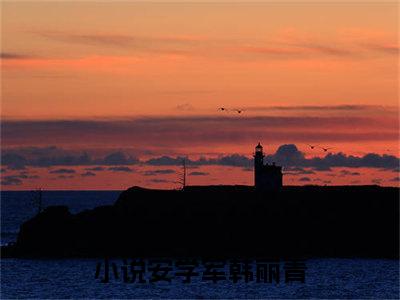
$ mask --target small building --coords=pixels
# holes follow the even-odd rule
[[[264,158],[265,156],[263,152],[263,148],[260,143],[255,147],[254,160],[254,174],[255,186],[256,190],[261,191],[279,191],[282,187],[282,182],[283,176],[282,171],[282,167],[274,164],[276,163],[268,164],[264,164]]]

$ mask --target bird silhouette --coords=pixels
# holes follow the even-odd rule
[[[236,112],[240,114],[241,113],[244,111],[240,109],[235,109]]]
[[[226,111],[228,110],[224,107],[220,107],[219,109],[218,107],[218,110],[222,111]]]
[[[313,149],[319,145],[315,145],[307,144],[311,149]]]
[[[320,147],[324,152],[326,152],[331,149],[333,149],[333,147],[328,148]]]

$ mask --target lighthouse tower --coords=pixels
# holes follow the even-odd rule
[[[262,172],[264,165],[263,161],[264,161],[263,147],[261,146],[260,141],[256,147],[255,146],[254,161],[254,178],[255,186],[261,186],[262,180]]]
[[[282,167],[274,164],[276,163],[272,163],[272,165],[266,164],[264,166],[264,157],[263,148],[260,143],[255,147],[254,160],[254,178],[255,186],[256,190],[261,191],[279,191],[282,187],[282,181],[283,177],[282,172]]]

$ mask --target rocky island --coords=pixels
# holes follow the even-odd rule
[[[259,191],[250,186],[190,186],[182,190],[158,190],[133,187],[121,193],[114,205],[99,207],[76,214],[71,214],[66,206],[49,207],[22,225],[16,243],[2,248],[2,257],[102,257],[107,256],[130,257],[237,257],[345,257],[399,258],[399,188],[372,186],[313,186],[295,187],[287,186],[276,192]]]

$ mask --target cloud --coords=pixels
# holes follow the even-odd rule
[[[309,182],[312,180],[308,177],[303,177],[299,179],[299,181],[304,182]]]
[[[362,175],[358,172],[353,172],[346,170],[341,170],[340,173],[341,176],[357,176]]]
[[[400,182],[400,177],[398,176],[396,177],[395,177],[389,180],[391,182]]]
[[[324,157],[305,158],[305,154],[298,150],[297,146],[293,144],[284,144],[277,149],[276,153],[265,157],[266,162],[270,163],[274,162],[287,168],[289,171],[294,170],[309,174],[313,174],[313,171],[292,168],[311,168],[317,171],[331,171],[331,168],[338,167],[361,168],[361,167],[372,168],[382,168],[389,169],[398,168],[400,161],[397,157],[390,155],[382,155],[370,153],[360,157],[345,154],[340,152],[336,154],[329,153]],[[197,160],[193,160],[185,158],[187,165],[213,165],[232,166],[250,168],[253,164],[253,159],[249,157],[237,154],[222,156],[215,158],[201,158]],[[149,159],[145,164],[156,165],[181,165],[184,157],[177,157],[161,156],[163,157]]]
[[[343,142],[382,141],[397,141],[398,135],[398,128],[397,115],[388,115],[383,113],[380,117],[371,117],[361,116],[343,117],[327,116],[323,117],[299,116],[243,116],[231,115],[209,116],[161,117],[154,117],[127,119],[62,120],[44,120],[32,121],[10,120],[2,121],[2,136],[3,146],[34,144],[39,141],[46,145],[52,143],[73,145],[82,143],[80,138],[84,133],[86,145],[96,145],[105,141],[118,147],[132,147],[143,148],[143,144],[158,148],[172,147],[177,148],[185,148],[189,144],[194,146],[230,144],[247,143],[252,143],[256,140],[272,140],[284,143],[289,141],[304,142]],[[82,161],[88,157],[80,157]],[[47,162],[43,160],[42,165]]]
[[[279,147],[274,155],[265,157],[270,161],[277,162],[282,165],[285,166],[297,166],[303,164],[306,159],[305,158],[303,153],[298,150],[296,145],[292,144],[284,144]]]
[[[144,172],[143,173],[144,176],[153,176],[163,174],[172,174],[176,173],[176,171],[171,169],[160,169],[158,170],[148,170]]]
[[[16,153],[4,153],[4,150],[1,156],[1,164],[8,167],[8,168],[16,170],[20,169],[24,169],[27,164],[28,164],[28,160],[23,156]]]
[[[231,154],[233,155],[221,156],[218,158],[201,158],[197,160],[191,160],[186,157],[178,157],[162,156],[157,158],[152,158],[144,162],[145,164],[161,166],[181,166],[184,160],[188,166],[214,165],[232,166],[243,167],[248,167],[253,164],[253,160],[245,156],[237,154]]]
[[[314,174],[316,173],[312,170],[308,170],[300,167],[285,167],[285,174],[293,175],[297,176],[298,175],[309,175]]]
[[[146,160],[140,160],[121,151],[113,151],[102,158],[94,158],[86,152],[80,154],[76,152],[71,152],[58,148],[53,149],[51,153],[47,153],[50,147],[42,149],[38,148],[30,149],[30,157],[27,153],[26,148],[20,149],[16,148],[4,150],[2,154],[2,165],[14,169],[22,169],[26,167],[77,166],[81,166],[96,165],[96,167],[84,169],[87,171],[100,171],[106,169],[100,165],[124,166],[142,164],[153,166],[181,166],[184,159],[188,167],[194,167],[211,165],[215,165],[248,168],[252,168],[254,158],[238,154],[222,155],[215,157],[192,159],[182,156],[173,157],[169,156],[152,157]],[[268,164],[274,162],[284,167],[284,171],[290,172],[290,174],[299,174],[304,175],[313,174],[313,171],[330,171],[334,168],[338,167],[347,168],[371,168],[389,170],[397,170],[400,163],[399,158],[392,155],[369,153],[363,156],[358,156],[348,155],[342,152],[336,153],[330,153],[323,157],[316,157],[306,158],[304,154],[299,150],[295,144],[282,144],[274,154],[265,156],[265,160]],[[351,174],[341,174],[356,176],[356,171]],[[170,172],[172,175],[172,170],[160,172]],[[147,174],[152,174],[150,170]]]
[[[8,186],[15,186],[20,185],[24,182],[21,179],[14,176],[4,176],[6,177],[2,177],[1,181],[1,185]]]
[[[104,171],[105,169],[104,167],[98,166],[97,167],[85,168],[85,170],[90,171]]]
[[[296,58],[301,59],[314,59],[316,55],[323,56],[349,57],[355,54],[354,51],[350,51],[349,49],[337,47],[333,47],[329,45],[324,44],[310,43],[306,43],[288,44],[284,46],[275,43],[271,43],[267,46],[263,45],[251,46],[240,46],[235,49],[239,52],[250,53],[254,55],[266,56],[277,59],[276,58],[292,59]]]
[[[102,160],[98,160],[97,159],[96,164],[113,165],[130,165],[138,163],[140,161],[136,158],[132,158],[134,157],[129,156],[122,152],[115,152],[105,156]]]
[[[79,152],[66,150],[53,146],[48,147],[32,147],[12,148],[7,150],[3,150],[1,158],[2,164],[12,169],[23,169],[27,166],[36,167],[67,166],[79,166],[102,165],[131,165],[136,164],[140,161],[136,158],[119,151],[112,152],[100,158],[94,158],[86,152],[79,153]],[[100,166],[86,169],[89,171],[100,171],[105,169]]]
[[[96,176],[96,174],[92,172],[88,171],[79,175],[83,176],[81,177],[89,177]]]
[[[51,174],[72,174],[77,172],[73,169],[69,169],[61,168],[62,169],[52,170],[48,172]]]
[[[392,44],[386,44],[380,43],[382,44],[374,43],[363,43],[365,44],[360,44],[364,47],[369,50],[371,50],[383,53],[385,54],[394,55],[398,56],[400,51],[399,49],[400,49],[398,45]]]
[[[118,49],[127,53],[132,54],[132,51],[158,54],[163,54],[186,55],[190,53],[187,46],[198,45],[202,45],[201,39],[199,37],[189,36],[138,36],[123,34],[109,34],[87,33],[77,34],[77,33],[57,31],[37,31],[32,33],[38,36],[54,41],[66,43],[70,46],[74,44],[100,48],[102,52],[111,51]]]
[[[118,166],[120,167],[109,167],[107,170],[115,172],[134,172],[134,170],[128,167]]]
[[[173,182],[168,180],[162,179],[151,179],[150,182],[157,183],[173,183]]]
[[[41,178],[37,175],[29,175],[29,173],[27,172],[20,172],[19,174],[15,175],[11,175],[12,177],[22,179],[36,179]]]
[[[32,56],[30,56],[23,54],[7,52],[1,52],[0,55],[0,59],[5,60],[11,59],[15,60],[26,59],[32,58]]]
[[[146,164],[156,166],[175,166],[182,165],[184,160],[188,160],[187,159],[186,157],[177,157],[175,158],[167,156],[160,156],[162,157],[152,158],[150,159],[145,162]]]
[[[210,174],[208,172],[194,171],[188,174],[191,176],[206,176]]]

